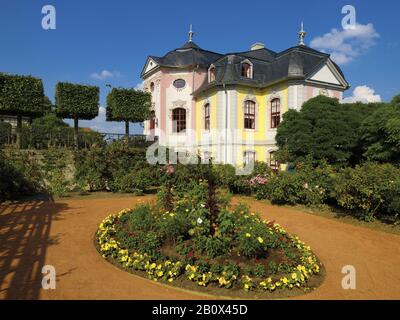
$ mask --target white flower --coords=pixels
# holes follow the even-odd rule
[[[204,204],[200,204],[201,207],[204,208],[205,208],[205,205]]]
[[[199,225],[203,223],[203,220],[199,217],[197,220],[197,222]]]

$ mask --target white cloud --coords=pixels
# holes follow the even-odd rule
[[[355,58],[364,53],[370,48],[375,45],[375,42],[379,35],[376,31],[372,23],[365,24],[367,25],[358,24],[353,28],[346,29],[341,31],[335,28],[322,36],[314,38],[311,42],[310,46],[317,50],[331,54],[332,60],[341,65],[347,64],[355,59]]]
[[[121,77],[121,73],[117,71],[112,72],[107,70],[102,70],[101,72],[97,72],[90,74],[90,77],[93,79],[100,80],[104,80],[110,78],[117,78]]]
[[[143,90],[144,88],[144,82],[140,82],[142,83],[138,83],[134,88],[136,90]]]
[[[375,94],[375,90],[365,85],[361,86],[359,86],[354,89],[352,96],[343,99],[341,103],[346,103],[361,102],[365,103],[382,102],[381,97],[379,94]]]

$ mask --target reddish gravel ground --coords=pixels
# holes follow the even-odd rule
[[[151,197],[123,197],[125,198],[60,200],[55,202],[35,201],[9,205],[0,205],[0,299],[199,299],[208,297],[171,288],[129,274],[114,267],[100,257],[93,245],[93,236],[100,221],[109,214],[151,199]],[[278,222],[291,233],[299,235],[302,240],[309,244],[325,265],[327,276],[321,287],[309,294],[299,297],[305,299],[400,299],[400,236],[380,232],[360,227],[286,208],[272,206],[256,201],[248,201],[254,211],[261,213],[264,218]],[[41,268],[45,265],[53,265],[57,272],[57,290],[41,290],[42,273]],[[341,286],[343,275],[341,271],[344,265],[353,265],[357,272],[356,290],[344,290]]]

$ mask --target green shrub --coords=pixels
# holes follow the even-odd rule
[[[280,172],[276,175],[271,177],[265,184],[258,184],[254,189],[256,199],[268,199],[275,204],[287,204],[291,205],[300,204],[313,206],[320,205],[329,201],[334,177],[334,169],[325,162],[321,162],[316,166],[309,162],[305,161],[297,164],[294,172]]]
[[[34,185],[26,178],[21,170],[18,170],[13,161],[2,152],[0,150],[0,202],[11,199],[19,195],[28,194],[36,192],[36,186]]]
[[[142,194],[149,186],[156,186],[160,185],[161,171],[158,166],[151,166],[146,162],[145,153],[145,149],[130,147],[119,141],[109,145],[104,148],[92,148],[88,150],[80,150],[75,153],[75,161],[76,173],[75,178],[80,185],[90,191],[110,190],[114,192],[124,192]]]
[[[95,191],[106,190],[107,184],[111,177],[108,168],[106,159],[104,155],[104,149],[100,148],[93,148],[86,150],[80,150],[75,153],[75,179],[84,189],[88,189],[88,191]]]
[[[46,182],[46,188],[48,192],[52,195],[61,196],[65,196],[68,191],[69,184],[70,184],[66,176],[67,164],[68,159],[69,161],[68,152],[62,150],[56,149],[50,149],[43,152],[43,167],[44,175]]]
[[[250,175],[235,175],[233,179],[230,180],[230,184],[227,186],[232,193],[239,194],[251,195],[254,191],[255,186],[253,182],[254,178],[256,177],[264,179],[270,179],[272,175],[272,172],[270,168],[267,163],[263,162],[256,161],[254,165],[254,169]]]
[[[195,250],[201,253],[206,255],[210,259],[226,254],[229,250],[231,243],[232,239],[228,237],[218,237],[201,235],[194,238],[194,246]]]
[[[227,164],[225,165],[219,164],[215,164],[217,165],[213,165],[213,169],[218,178],[218,184],[220,187],[229,188],[229,186],[233,185],[235,181],[236,177],[235,176],[235,168],[231,165]]]
[[[153,214],[152,213],[151,214],[152,210],[149,205],[141,205],[132,210],[133,211],[128,214],[127,222],[129,230],[134,231],[138,230],[143,231],[148,231],[154,228],[155,223],[155,219]]]
[[[125,172],[121,172],[113,177],[113,181],[109,183],[111,191],[115,192],[132,193],[139,195],[143,194],[148,188],[151,184],[151,173],[149,168],[144,167],[143,169],[139,170],[135,170],[127,173]]]
[[[353,211],[363,219],[370,220],[378,215],[387,214],[393,215],[400,214],[399,197],[400,199],[400,169],[390,164],[385,164],[367,163],[353,168],[348,168],[339,173],[336,177],[334,184],[332,193],[336,200],[338,205],[346,209]]]
[[[253,272],[256,277],[260,278],[264,278],[267,274],[266,270],[264,266],[260,264],[257,264],[254,268]]]
[[[158,252],[162,244],[162,242],[160,236],[157,232],[153,231],[149,231],[142,234],[141,242],[139,244],[138,250],[139,250],[144,253],[150,254],[151,255],[155,255],[156,252]]]
[[[170,241],[176,242],[180,237],[187,237],[189,231],[192,226],[189,218],[186,212],[181,212],[167,212],[163,214],[158,218],[157,223],[157,228],[162,236],[166,239]]]

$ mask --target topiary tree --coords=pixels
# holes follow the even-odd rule
[[[125,133],[128,140],[129,136],[129,122],[133,122],[133,123],[145,121],[150,116],[151,98],[151,93],[133,89],[113,88],[107,97],[107,104],[106,115],[107,121],[125,121]]]
[[[0,114],[5,115],[17,116],[17,139],[16,144],[19,149],[21,145],[21,136],[22,118],[23,116],[30,117],[39,117],[51,110],[51,105],[44,95],[44,92],[42,80],[29,76],[11,75],[0,73]]]
[[[56,86],[56,112],[60,117],[74,120],[74,137],[76,149],[79,145],[78,140],[78,132],[79,128],[78,123],[79,119],[87,120],[91,120],[97,117],[99,109],[99,87],[59,82]]]

